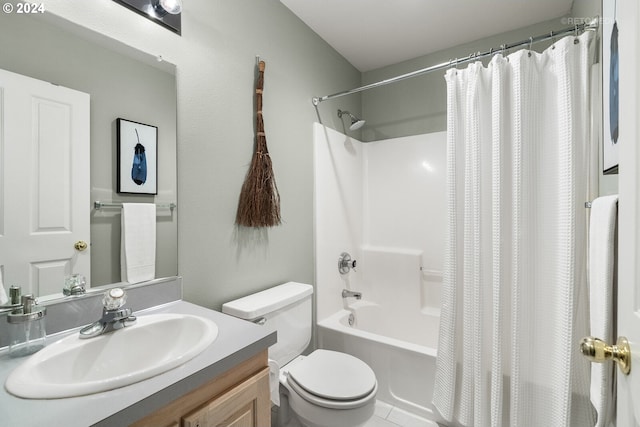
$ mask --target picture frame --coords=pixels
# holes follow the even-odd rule
[[[620,142],[618,138],[619,114],[619,74],[618,29],[616,19],[616,0],[603,0],[602,35],[602,92],[603,132],[602,137],[603,175],[618,174],[618,154]]]
[[[117,193],[126,194],[135,194],[158,195],[157,179],[158,175],[158,160],[157,156],[158,148],[158,127],[120,118],[116,119],[117,144]]]

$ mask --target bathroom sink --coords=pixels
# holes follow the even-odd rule
[[[176,314],[139,315],[135,324],[94,338],[82,339],[75,333],[48,346],[28,358],[9,375],[5,385],[7,391],[19,397],[37,399],[60,398],[86,395],[126,386],[162,373],[182,365],[200,353],[214,341],[218,334],[218,327],[212,320],[197,316]]]

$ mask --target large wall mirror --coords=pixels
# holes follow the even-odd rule
[[[90,190],[88,214],[90,218],[89,248],[91,273],[89,279],[91,287],[120,282],[120,233],[121,211],[117,208],[94,209],[94,201],[153,203],[164,205],[177,202],[176,123],[177,94],[176,90],[175,67],[151,54],[138,51],[128,46],[49,14],[42,16],[0,14],[0,69],[48,82],[88,94],[90,99],[89,137],[90,153]],[[158,195],[142,195],[120,194],[116,192],[116,121],[118,117],[158,127],[158,183]],[[177,222],[178,209],[157,208],[156,278],[177,275]],[[4,168],[0,174],[0,181],[6,191],[29,191],[23,177]],[[4,286],[21,285],[9,271],[4,271]],[[62,291],[63,283],[59,283],[59,290],[48,287],[46,292],[38,289],[25,289],[40,295]],[[0,267],[11,249],[0,246]],[[25,142],[4,140],[4,145]],[[9,229],[12,225],[5,221],[4,228]]]

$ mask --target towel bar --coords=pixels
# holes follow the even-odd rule
[[[94,201],[94,209],[99,210],[106,208],[122,208],[123,202],[108,202]],[[175,209],[177,206],[177,204],[173,202],[169,203],[161,204],[156,204],[156,208],[167,208],[171,210]]]

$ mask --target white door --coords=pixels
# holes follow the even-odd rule
[[[617,371],[618,385],[617,426],[622,427],[640,426],[640,147],[640,125],[640,67],[638,62],[640,58],[640,44],[638,28],[640,21],[640,9],[636,0],[618,0],[617,11],[619,34],[620,72],[620,129],[619,222],[618,335],[629,338],[632,358],[630,375],[626,376]]]
[[[0,69],[0,263],[6,288],[13,284],[22,286],[23,292],[41,295],[61,292],[66,274],[81,273],[90,279],[89,219],[90,213],[89,188],[89,95]],[[73,246],[80,241],[88,243],[86,250],[78,250]]]

